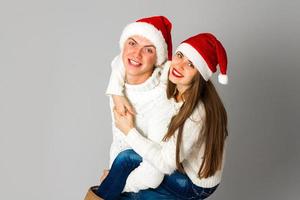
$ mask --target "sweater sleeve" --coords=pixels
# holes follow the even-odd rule
[[[163,83],[165,85],[167,85],[169,72],[170,67],[170,63],[172,62],[168,61],[164,64],[163,64],[161,72],[160,80],[162,84]]]
[[[112,142],[110,148],[109,167],[109,168],[111,167],[114,160],[120,152],[131,148],[127,142],[125,141],[125,137],[123,133],[115,126],[115,120],[113,116],[112,109],[114,105],[111,96],[110,99],[110,106],[112,122]]]
[[[120,55],[119,55],[115,57],[111,63],[111,66],[112,70],[108,86],[106,90],[106,94],[109,95],[115,95],[124,96],[123,92],[124,88],[125,80],[124,82],[125,76],[125,69]]]
[[[127,192],[138,192],[139,190],[143,190],[151,188],[157,188],[161,183],[163,181],[164,175],[161,171],[154,167],[151,163],[144,159],[143,161],[135,170],[131,172],[127,179],[124,191]],[[150,111],[149,115],[152,116],[147,121],[147,128],[146,130],[148,139],[154,142],[160,142],[167,131],[170,120],[174,113],[170,112],[171,106],[168,100],[165,100],[160,102],[157,108]],[[160,110],[159,111],[159,117],[156,109]]]
[[[148,161],[142,161],[139,166],[131,172],[126,181],[126,184],[124,188],[123,192],[138,192],[138,191],[147,189],[152,188],[157,188],[161,183],[164,177],[164,174],[151,165]]]
[[[129,131],[129,132],[126,138],[127,143],[140,155],[151,164],[160,171],[165,174],[171,174],[176,168],[176,144],[178,132],[177,130],[174,135],[166,141],[163,141],[159,143],[154,142],[144,137],[134,128]],[[189,118],[186,121],[184,125],[180,154],[180,163],[189,155],[191,151],[193,146],[195,145],[198,140],[199,135],[203,125],[202,120],[195,121]]]

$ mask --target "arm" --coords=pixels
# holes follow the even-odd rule
[[[164,173],[163,173],[156,168],[150,163],[146,160],[143,160],[139,167],[132,171],[128,177],[126,183],[124,190],[126,192],[137,192],[140,190],[144,190],[150,188],[157,188],[161,183],[164,177]],[[156,110],[153,110],[152,113],[149,113],[152,117],[148,120],[147,133],[149,139],[154,142],[159,143],[162,139],[166,133],[168,129],[168,125],[172,116],[174,116],[170,112],[169,102],[165,102],[168,104],[163,104],[159,105],[160,118],[157,115]]]
[[[115,95],[124,96],[123,92],[124,88],[125,80],[124,82],[125,76],[125,70],[121,57],[121,55],[119,55],[115,57],[111,63],[112,72],[110,78],[108,86],[106,90],[106,94],[109,95]]]
[[[129,145],[140,155],[154,166],[159,170],[165,174],[171,174],[176,168],[176,150],[177,132],[175,132],[175,135],[171,137],[168,141],[164,141],[160,143],[156,143],[151,141],[144,137],[134,128],[129,131],[127,137],[126,135],[126,140]],[[188,119],[185,123],[183,131],[182,145],[180,151],[180,162],[182,162],[189,154],[192,149],[193,145],[197,142],[200,132],[202,128],[202,121],[195,121]]]
[[[169,61],[165,62],[162,66],[162,67],[160,79],[161,82],[165,85],[167,85],[169,72],[171,61]]]
[[[110,168],[114,160],[121,151],[131,148],[125,140],[125,136],[124,135],[115,125],[115,119],[113,116],[113,110],[114,104],[112,98],[110,98],[110,107],[112,118],[112,133],[113,137],[112,139],[112,143],[110,147],[110,151],[109,168]]]
[[[125,76],[125,69],[123,63],[121,59],[121,55],[119,55],[115,57],[111,63],[112,72],[110,78],[108,86],[106,92],[107,95],[111,95],[114,103],[114,105],[117,111],[123,115],[127,111],[128,111],[133,114],[135,114],[135,112],[132,106],[128,100],[124,95],[124,88],[125,80],[124,82]]]
[[[128,192],[139,192],[137,191],[150,188],[154,188],[158,187],[164,178],[164,174],[156,168],[149,162],[147,160],[143,160],[143,162],[134,170],[130,174],[127,178],[125,187],[123,191]],[[160,103],[158,108],[151,111],[153,112],[148,114],[152,117],[148,121],[147,128],[146,133],[147,131],[148,138],[154,142],[160,142],[164,136],[168,129],[168,125],[172,116],[173,116],[173,112],[170,112],[171,105],[170,105],[169,101],[163,102],[165,103]],[[129,114],[124,116],[119,116],[118,112],[114,112],[116,125],[120,130],[124,132],[128,132],[132,128],[134,127],[133,116]],[[158,109],[160,113],[159,118],[157,115]]]

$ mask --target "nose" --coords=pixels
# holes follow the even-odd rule
[[[141,58],[142,56],[142,48],[135,48],[134,52],[134,56],[137,58]]]
[[[184,68],[184,64],[183,60],[180,60],[177,62],[176,63],[177,68],[183,70]]]

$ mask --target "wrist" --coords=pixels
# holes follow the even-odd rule
[[[131,126],[129,127],[125,130],[125,134],[128,135],[130,131],[135,127]]]

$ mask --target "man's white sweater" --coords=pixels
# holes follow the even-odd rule
[[[106,94],[124,95],[125,94],[137,113],[135,116],[135,121],[136,129],[144,136],[156,142],[160,142],[167,130],[170,119],[175,113],[168,108],[172,105],[167,101],[169,101],[166,96],[166,83],[162,84],[161,74],[162,72],[161,68],[155,68],[150,78],[147,79],[144,83],[135,85],[125,84],[124,81],[124,68],[121,60],[118,55],[112,62],[112,73],[109,85],[107,89]],[[123,191],[128,192],[137,192],[142,189],[155,188],[163,181],[164,174],[155,168],[147,161],[143,161],[138,168],[137,168],[131,173],[127,179],[125,187]],[[114,118],[112,112],[112,119],[113,139],[110,150],[110,167],[117,155],[123,150],[131,148],[126,141],[123,133],[119,129],[115,127]],[[156,118],[157,113],[153,113],[158,106],[163,107],[160,111],[162,117]],[[111,97],[110,100],[111,113],[113,108],[113,102]],[[153,127],[160,127],[158,131],[156,129],[153,135]],[[155,119],[160,119],[159,122]]]
[[[111,146],[110,157],[110,166],[117,154],[126,149],[133,148],[137,153],[143,157],[143,161],[140,166],[133,171],[128,177],[124,191],[128,191],[136,192],[143,189],[151,188],[155,188],[160,184],[163,179],[164,174],[171,174],[176,168],[176,153],[175,155],[177,133],[166,142],[162,142],[162,139],[166,133],[171,119],[179,110],[182,104],[176,102],[172,99],[168,100],[166,96],[166,81],[168,76],[169,63],[166,63],[163,70],[156,68],[150,78],[142,84],[136,85],[132,85],[124,84],[124,68],[119,57],[112,62],[112,73],[109,86],[107,90],[107,94],[121,95],[125,94],[137,112],[136,119],[136,128],[131,130],[126,137],[120,130],[115,127],[113,118],[113,142]],[[180,157],[185,171],[194,184],[206,188],[212,187],[218,184],[221,180],[222,170],[216,172],[214,176],[204,179],[200,179],[197,174],[203,159],[204,149],[204,143],[200,144],[197,143],[199,136],[201,140],[202,123],[205,117],[205,110],[203,104],[200,102],[189,119],[185,122]],[[122,91],[125,85],[125,92]],[[111,107],[113,105],[111,99]]]

